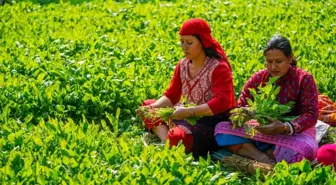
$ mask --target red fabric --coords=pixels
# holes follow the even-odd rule
[[[171,128],[168,133],[167,138],[170,142],[170,147],[175,146],[181,141],[185,147],[185,149],[187,153],[192,152],[193,140],[193,136],[190,134],[186,134],[183,129],[177,126],[178,127]]]
[[[318,94],[317,87],[314,80],[312,75],[305,71],[299,68],[291,66],[288,73],[283,77],[279,79],[276,84],[282,87],[277,97],[279,102],[284,105],[290,101],[296,102],[289,115],[300,116],[292,122],[296,133],[299,133],[312,127],[316,125],[318,114]],[[253,75],[244,86],[244,87],[238,101],[238,107],[243,107],[248,106],[247,99],[252,98],[252,96],[249,89],[251,88],[256,89],[259,85],[269,81],[270,73],[266,70],[262,70]]]
[[[234,93],[232,74],[229,67],[226,63],[219,63],[215,68],[212,73],[211,78],[211,84],[209,84],[213,93],[213,98],[206,102],[214,114],[223,113],[236,106],[236,103]],[[182,92],[182,84],[187,84],[186,82],[182,82],[181,78],[180,69],[181,63],[179,62],[175,69],[174,74],[169,87],[164,94],[172,103],[174,106],[180,100]],[[193,102],[196,103],[198,102]]]
[[[211,90],[212,78],[212,73],[216,67],[221,63],[215,58],[206,57],[204,60],[204,65],[200,72],[195,76],[190,76],[190,60],[188,59],[184,59],[181,61],[180,70],[180,75],[182,83],[182,93],[186,99],[188,103],[192,103],[197,105],[204,104],[208,101],[213,98],[214,94]]]
[[[236,103],[234,93],[232,74],[231,73],[229,67],[226,63],[220,63],[214,70],[212,74],[212,90],[214,95],[212,99],[209,101],[207,103],[210,108],[214,114],[225,112],[230,109],[236,106]]]
[[[319,114],[318,119],[332,126],[336,126],[336,101],[334,104],[331,100],[327,95],[320,95],[318,96]]]
[[[224,60],[228,65],[231,70],[231,67],[229,61],[229,60],[224,51],[220,45],[211,35],[211,31],[210,27],[207,23],[207,22],[201,19],[195,18],[196,19],[191,19],[183,23],[183,24],[179,32],[180,35],[198,35],[200,38],[202,43],[205,48],[210,48],[217,52],[218,54],[222,56]]]
[[[324,165],[333,165],[335,170],[336,170],[336,144],[325,144],[320,147],[317,152],[317,159],[318,163],[320,163]]]
[[[193,140],[193,136],[190,134],[186,134],[184,130],[177,126],[172,128],[168,131],[167,139],[170,140],[170,147],[175,146],[182,140],[183,145],[185,146],[186,152],[192,152]],[[155,127],[160,125],[161,124],[166,124],[160,119],[154,120],[146,119],[144,120],[143,120],[148,130],[150,130]],[[143,101],[142,106],[148,106],[156,102],[156,100],[151,99]]]
[[[152,130],[151,129],[158,126],[162,124],[165,124],[163,120],[159,119],[151,120],[153,119],[144,119],[143,121],[148,130]],[[156,102],[156,100],[151,99],[143,101],[142,106],[147,106],[151,105],[151,104]]]
[[[171,102],[174,105],[180,101],[182,94],[182,84],[180,76],[180,61],[175,68],[174,74],[169,87],[164,94]]]

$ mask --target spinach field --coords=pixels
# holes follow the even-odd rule
[[[168,86],[175,66],[183,55],[179,42],[178,32],[182,23],[190,18],[199,17],[204,19],[211,25],[213,37],[220,41],[232,64],[236,96],[238,96],[244,84],[251,75],[264,67],[263,48],[270,37],[275,34],[280,34],[290,39],[299,66],[313,74],[320,92],[336,101],[336,2],[332,0],[287,0],[271,1],[263,0],[199,1],[183,0],[165,1],[154,0],[122,1],[98,0],[94,1],[72,0],[18,0],[7,2],[4,6],[0,6],[0,180],[1,184],[257,184],[332,184],[336,182],[336,176],[330,167],[319,167],[311,168],[307,161],[291,165],[280,163],[275,167],[275,172],[262,179],[257,175],[251,176],[225,168],[208,158],[195,161],[190,154],[186,155],[182,146],[170,150],[168,145],[153,145],[145,146],[143,142],[144,126],[135,116],[135,111],[144,99],[159,98]]]

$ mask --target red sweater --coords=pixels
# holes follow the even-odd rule
[[[193,103],[199,105],[205,103],[207,103],[214,115],[226,112],[236,106],[236,100],[235,102],[232,74],[231,70],[226,62],[216,59],[207,57],[205,61],[204,67],[199,74],[194,77],[193,78],[189,76],[189,70],[190,60],[186,59],[182,59],[177,65],[175,69],[174,74],[169,87],[166,91],[164,95],[169,98],[173,105],[174,105],[180,101],[182,95],[187,98],[188,102]]]

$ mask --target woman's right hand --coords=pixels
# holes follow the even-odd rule
[[[144,118],[144,113],[149,111],[149,109],[153,108],[149,105],[145,105],[147,106],[142,106],[137,109],[136,111],[136,115],[143,120]]]
[[[268,135],[280,134],[284,133],[286,130],[286,125],[280,121],[276,120],[273,121],[273,122],[267,125],[259,126],[258,126],[254,128],[263,134],[270,134]]]
[[[182,120],[186,118],[190,117],[191,109],[189,108],[178,106],[177,107],[176,105],[175,110],[171,116],[170,117],[171,119]]]

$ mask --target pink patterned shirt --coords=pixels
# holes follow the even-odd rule
[[[233,83],[232,74],[229,65],[225,62],[215,58],[206,57],[203,69],[193,78],[189,75],[189,68],[190,60],[186,59],[182,59],[178,64],[175,69],[174,75],[172,79],[169,87],[166,91],[164,95],[170,99],[173,105],[174,105],[180,101],[181,96],[185,97],[188,103],[192,103],[198,105],[207,103],[210,108],[214,114],[224,113],[236,106],[236,100],[235,102]]]
[[[300,116],[291,122],[293,125],[296,133],[299,133],[312,127],[316,124],[318,116],[318,90],[312,75],[305,71],[299,68],[291,66],[287,74],[276,82],[277,85],[281,86],[281,90],[277,97],[278,101],[282,104],[286,104],[290,101],[294,101],[295,105],[289,115]],[[247,106],[247,99],[253,97],[250,93],[249,88],[254,88],[258,87],[261,83],[263,84],[269,80],[270,75],[267,70],[261,70],[255,74],[248,80],[243,89],[238,101],[238,106],[240,107]]]

